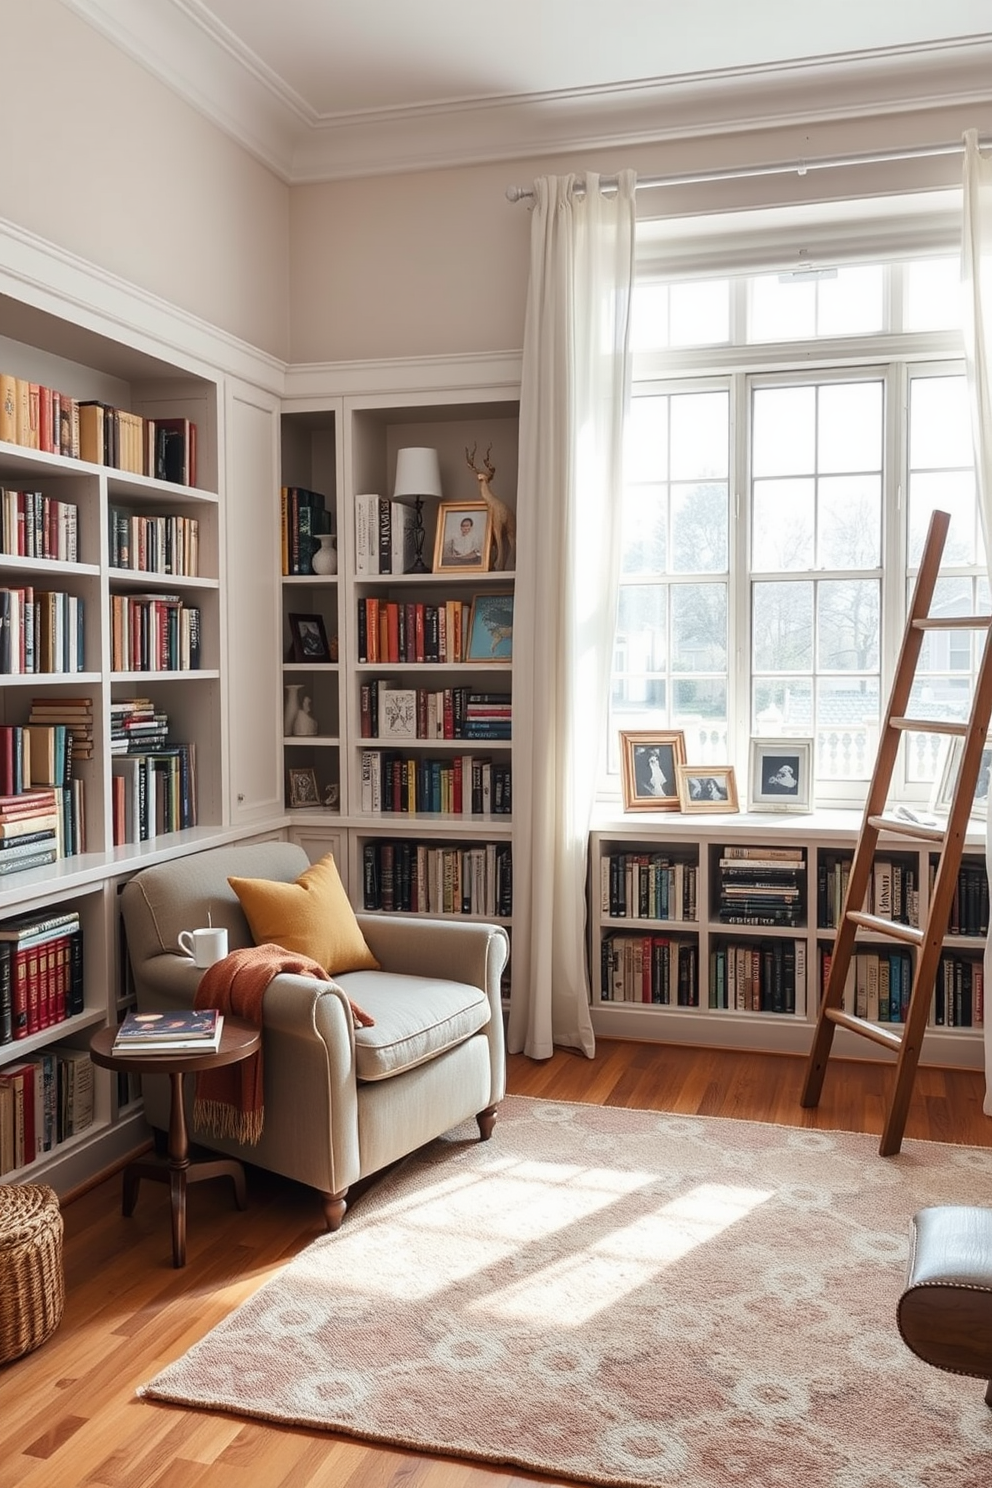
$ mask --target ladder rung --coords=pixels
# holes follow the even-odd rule
[[[890,725],[898,730],[962,737],[966,736],[970,727],[968,723],[945,720],[925,719],[917,719],[905,717],[894,717],[889,720]]]
[[[921,929],[861,911],[847,911],[846,918],[861,928],[918,946],[924,943],[924,933]]]
[[[944,828],[900,820],[882,816],[870,816],[867,823],[880,831],[884,831],[922,841],[942,843],[946,834]]]
[[[902,1045],[902,1034],[885,1029],[868,1021],[847,1013],[840,1009],[824,1008],[824,1016],[836,1025],[868,1038],[894,1051],[898,1051]]]
[[[992,623],[992,616],[984,615],[971,615],[955,617],[925,617],[914,620],[912,624],[914,628],[922,630],[977,629],[988,629]]]

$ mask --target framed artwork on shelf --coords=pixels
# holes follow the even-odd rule
[[[621,748],[621,775],[624,811],[679,811],[677,769],[686,759],[684,735],[682,731],[621,731],[619,736]]]
[[[488,572],[492,538],[491,511],[485,502],[470,501],[458,503],[441,502],[438,509],[433,572]]]
[[[734,768],[728,765],[722,766],[679,764],[677,771],[679,807],[683,813],[699,813],[710,812],[733,813],[739,810],[738,795]]]
[[[292,640],[292,661],[297,662],[327,663],[332,660],[323,618],[320,614],[305,614],[291,613],[288,617]]]
[[[290,801],[290,808],[320,807],[323,803],[320,796],[315,771],[311,768],[290,768],[288,772]]]
[[[514,596],[509,590],[475,595],[472,601],[465,660],[469,662],[510,662],[513,654],[513,624]]]
[[[812,797],[813,739],[774,739],[752,738],[750,748],[748,810],[762,812],[811,812]]]
[[[947,817],[952,805],[963,752],[963,738],[950,739],[945,748],[930,804],[931,812],[940,817]],[[992,742],[986,741],[981,757],[973,800],[970,811],[970,817],[986,820],[988,815],[990,776],[992,769]]]

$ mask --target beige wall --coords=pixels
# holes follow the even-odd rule
[[[606,174],[631,165],[642,175],[666,175],[897,148],[959,139],[966,127],[992,133],[992,107],[986,105],[799,129],[732,134],[553,159],[541,159],[294,188],[291,201],[291,360],[296,363],[517,350],[522,346],[529,250],[529,211],[505,199],[508,184],[528,185],[539,174],[589,168]],[[754,206],[930,189],[961,184],[960,155],[913,162],[791,174],[643,192],[638,197],[639,216],[730,211]]]
[[[278,357],[288,356],[288,188],[221,132],[56,0],[2,0],[0,11],[0,92],[4,141],[0,156],[0,215]]]

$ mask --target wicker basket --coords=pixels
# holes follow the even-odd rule
[[[60,1324],[64,1304],[64,1279],[62,1249],[63,1224],[58,1198],[53,1189],[45,1185],[0,1185],[0,1363],[14,1359],[42,1344]]]

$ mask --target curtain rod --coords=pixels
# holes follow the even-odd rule
[[[709,171],[639,178],[636,183],[637,190],[795,173],[801,177],[814,170],[887,163],[964,153],[964,141],[959,141],[880,152],[866,152],[841,156],[812,158]],[[506,198],[513,203],[534,197],[533,187],[510,186],[506,190]],[[616,176],[601,177],[601,187],[608,192],[616,190],[617,180]],[[985,147],[991,141],[979,138],[979,147]]]

